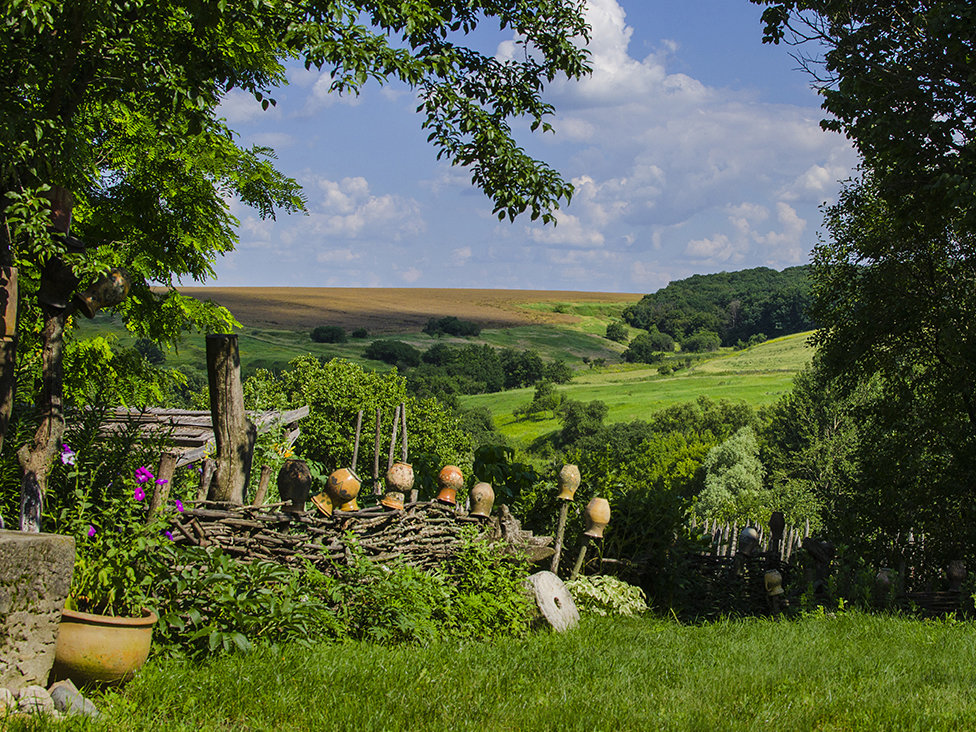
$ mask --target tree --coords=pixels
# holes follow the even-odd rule
[[[313,342],[320,343],[344,343],[348,341],[346,331],[340,326],[330,325],[321,325],[315,327],[310,333],[310,338]]]
[[[706,472],[704,488],[695,502],[695,512],[702,518],[730,521],[739,519],[760,518],[767,519],[770,511],[769,492],[763,490],[764,469],[758,455],[759,451],[755,433],[749,426],[740,429],[733,436],[710,450],[703,463]]]
[[[607,339],[622,343],[626,343],[628,339],[628,334],[625,324],[618,322],[612,322],[607,325],[605,336]]]
[[[472,182],[493,199],[495,213],[503,220],[524,213],[551,223],[554,209],[570,198],[573,188],[549,167],[527,155],[514,141],[508,120],[526,117],[532,129],[551,130],[546,119],[554,109],[540,97],[545,86],[559,75],[575,78],[588,72],[582,9],[574,0],[475,2],[315,0],[256,0],[251,3],[193,3],[180,0],[69,0],[59,4],[31,0],[4,6],[0,36],[0,246],[2,280],[19,268],[23,296],[32,295],[43,270],[54,268],[66,275],[63,301],[49,298],[40,313],[22,296],[22,333],[39,327],[43,367],[42,391],[35,401],[42,418],[33,442],[22,450],[23,488],[36,516],[63,425],[63,338],[75,276],[83,286],[110,268],[125,265],[133,282],[130,298],[121,310],[138,336],[173,340],[189,325],[225,332],[235,323],[229,313],[180,296],[175,285],[184,277],[201,280],[211,275],[214,257],[232,249],[237,238],[225,198],[234,195],[266,216],[303,207],[297,184],[274,170],[268,148],[241,149],[217,113],[221,96],[233,89],[244,90],[268,108],[274,88],[285,81],[285,62],[296,58],[309,67],[332,70],[332,91],[354,93],[369,81],[401,80],[419,92],[423,125],[439,155],[472,171]],[[456,43],[488,20],[512,29],[523,52],[502,60]],[[13,379],[12,348],[0,368],[0,429],[7,423]],[[151,291],[149,282],[163,283],[163,293]]]
[[[634,338],[622,355],[623,359],[628,362],[635,362],[653,364],[664,360],[664,342],[648,333],[641,333]],[[671,349],[673,352],[673,341],[671,341]]]
[[[714,351],[719,349],[721,345],[721,340],[718,334],[713,331],[703,330],[699,330],[681,341],[681,350],[687,352],[693,353]]]

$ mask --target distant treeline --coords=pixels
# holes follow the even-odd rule
[[[631,326],[648,330],[656,329],[680,342],[696,333],[706,331],[717,333],[723,345],[733,346],[740,342],[746,343],[757,334],[773,337],[809,330],[815,327],[807,312],[812,299],[809,265],[788,268],[780,272],[766,267],[696,276],[674,282],[625,309],[623,316]]]

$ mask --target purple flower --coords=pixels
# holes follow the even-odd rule
[[[144,490],[140,484],[134,490],[134,497],[136,501],[141,501],[145,499],[146,495]]]
[[[60,454],[60,459],[63,465],[76,465],[77,454],[67,444],[63,444],[61,453]]]
[[[167,479],[156,479],[155,482],[156,485],[163,485],[169,482]]]
[[[174,503],[176,508],[179,512],[184,512],[184,506],[180,500],[176,499]]]
[[[87,533],[88,538],[92,538],[97,534],[96,530],[93,525],[89,525]]]
[[[134,474],[137,483],[143,484],[153,480],[155,476],[144,466],[137,468]]]
[[[175,540],[173,535],[171,531],[167,530],[163,532],[166,537],[171,541]]]

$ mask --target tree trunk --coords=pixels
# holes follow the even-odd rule
[[[211,500],[243,504],[244,490],[249,478],[257,429],[246,417],[244,407],[237,336],[232,334],[214,334],[206,336],[206,349],[209,383],[211,412],[215,438],[217,468],[207,497]]]
[[[0,335],[0,449],[1,449],[13,406],[16,381],[16,359],[17,287],[17,269],[13,267],[0,267],[0,310],[2,314],[0,321],[3,331]]]

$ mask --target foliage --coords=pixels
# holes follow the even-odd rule
[[[481,331],[481,327],[477,324],[473,322],[460,319],[455,316],[445,316],[441,318],[433,318],[429,319],[423,330],[424,333],[434,336],[438,336],[446,334],[460,337],[469,336],[475,336],[479,335]]]
[[[257,644],[295,643],[310,649],[325,639],[341,637],[346,629],[333,608],[339,596],[339,584],[309,566],[298,572],[275,562],[260,560],[249,562],[237,561],[219,549],[208,551],[201,547],[165,547],[154,559],[155,579],[151,604],[160,618],[153,641],[164,653],[202,659],[233,651],[249,651]]]
[[[721,345],[721,340],[718,334],[713,331],[705,330],[698,330],[691,335],[684,338],[680,341],[681,350],[685,352],[696,353],[718,350]]]
[[[655,328],[679,341],[699,330],[710,330],[720,335],[722,345],[730,346],[757,333],[764,333],[773,337],[809,330],[814,326],[807,312],[811,300],[809,266],[786,268],[781,272],[762,267],[735,272],[700,275],[672,282],[665,288],[643,297],[638,303],[628,306],[623,313],[625,319],[631,326],[648,330]]]
[[[634,338],[627,349],[622,355],[624,361],[631,363],[635,362],[652,364],[661,362],[664,358],[664,351],[674,351],[674,341],[668,336],[659,332],[655,333],[641,333]]]
[[[369,332],[367,328],[361,327],[352,330],[349,337],[356,339],[361,339],[369,337]]]
[[[420,365],[421,352],[409,344],[401,341],[384,339],[373,341],[363,352],[363,358],[379,361],[396,366],[401,370]]]
[[[515,409],[512,414],[517,418],[530,417],[546,412],[555,413],[559,410],[563,400],[563,396],[552,382],[546,381],[540,381],[536,386],[533,398],[531,402]]]
[[[408,416],[408,447],[420,487],[430,488],[437,470],[445,464],[456,464],[466,471],[471,462],[469,439],[462,429],[459,418],[434,399],[408,397],[404,379],[395,372],[377,373],[339,359],[323,363],[310,355],[293,361],[288,369],[276,375],[263,369],[244,383],[245,405],[250,409],[294,408],[308,404],[311,413],[302,420],[302,433],[296,444],[297,452],[307,458],[321,463],[330,471],[340,467],[353,467],[359,475],[371,475],[372,453],[361,448],[358,466],[350,466],[353,451],[357,412],[364,411],[362,435],[372,435],[375,431],[375,411],[379,407],[381,435],[392,435],[392,421],[397,405],[405,402]]]
[[[508,348],[502,351],[500,355],[502,367],[505,375],[504,387],[508,389],[517,388],[533,385],[544,377],[545,363],[537,352],[530,350],[520,350]]]
[[[758,454],[759,450],[755,433],[750,426],[742,428],[729,438],[709,451],[703,463],[706,474],[704,488],[695,501],[695,512],[700,518],[729,522],[751,520],[766,524],[771,510],[769,492],[763,489],[764,470]]]
[[[310,338],[313,342],[320,343],[345,343],[348,339],[345,329],[340,326],[332,325],[321,325],[315,327],[310,333]]]
[[[75,468],[66,474],[77,481],[69,506],[64,507],[58,521],[59,530],[74,537],[76,545],[75,562],[67,604],[69,609],[98,614],[138,617],[149,603],[154,581],[151,559],[163,543],[171,542],[172,538],[166,527],[168,507],[163,507],[164,512],[147,521],[148,498],[155,488],[153,475],[146,467],[139,467],[132,481],[118,479],[119,486],[110,486],[111,492],[96,504],[92,499],[90,487],[81,485],[81,471],[76,468],[77,454],[65,443],[60,454],[61,463]],[[176,503],[177,510],[182,510],[182,504]]]
[[[152,341],[144,338],[142,339],[137,339],[133,345],[134,350],[143,356],[147,362],[155,366],[165,363],[166,359],[166,355],[160,347]]]
[[[596,434],[603,426],[603,422],[608,412],[608,407],[604,402],[597,400],[585,403],[574,400],[564,399],[560,406],[559,411],[562,427],[559,433],[559,442],[563,445],[572,445],[578,443],[581,439]]]
[[[629,336],[625,324],[618,322],[612,322],[607,324],[605,335],[607,339],[622,343],[627,343]]]
[[[519,499],[523,490],[529,490],[539,479],[539,474],[530,463],[515,460],[516,451],[512,448],[504,445],[482,445],[475,450],[472,472],[476,479],[492,484],[498,502],[513,503]]]
[[[581,613],[591,613],[601,616],[615,615],[634,616],[647,611],[646,597],[640,588],[608,575],[581,575],[575,579],[567,581],[566,585]]]

